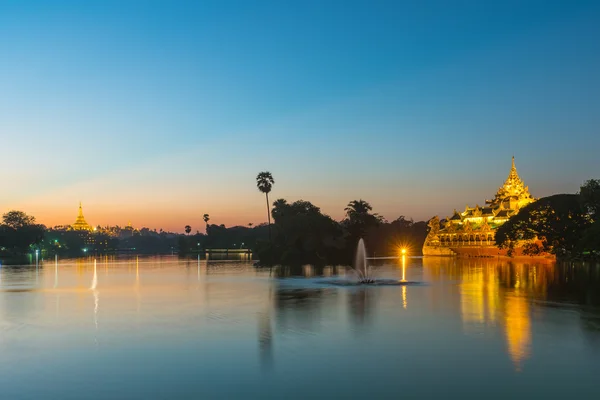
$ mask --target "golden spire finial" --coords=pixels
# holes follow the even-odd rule
[[[515,165],[515,159],[513,154],[512,159],[511,169],[506,181],[505,182],[504,186],[512,184],[516,184],[520,183],[520,179]]]

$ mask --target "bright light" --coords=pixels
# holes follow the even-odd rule
[[[404,248],[401,249],[401,254],[404,255],[406,254],[406,249]]]

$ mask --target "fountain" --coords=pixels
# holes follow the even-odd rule
[[[391,279],[376,278],[373,276],[371,268],[368,264],[367,255],[364,240],[361,238],[358,243],[354,263],[351,269],[356,275],[358,277],[358,281],[352,282],[344,281],[346,282],[333,282],[334,284],[347,285],[357,285],[396,286],[402,286],[415,284],[418,282],[410,282],[406,280],[406,253],[404,249],[402,252],[402,276],[401,280]]]
[[[365,244],[363,239],[361,238],[358,243],[354,264],[354,270],[357,274],[359,278],[359,283],[367,284],[370,283],[374,283],[375,281],[370,274],[369,267],[367,261]]]

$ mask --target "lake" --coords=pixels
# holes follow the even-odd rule
[[[250,263],[180,260],[175,257],[125,259],[67,260],[46,263],[38,267],[0,267],[0,386],[3,399],[114,399],[237,398],[251,399],[364,398],[539,398],[596,397],[600,370],[600,265],[513,262],[485,259],[413,258],[376,261],[375,276],[419,282],[408,286],[354,287],[331,285],[332,278],[350,279],[344,268],[303,268],[255,269]]]

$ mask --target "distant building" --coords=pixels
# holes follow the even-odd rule
[[[423,255],[455,255],[459,254],[476,255],[498,255],[502,253],[495,245],[495,230],[512,216],[518,213],[520,209],[536,200],[530,194],[528,189],[518,175],[513,156],[511,170],[503,186],[499,188],[493,200],[485,200],[485,206],[466,207],[463,212],[454,211],[452,216],[446,218],[445,223],[441,226],[439,218],[435,217],[430,220],[429,225],[430,229],[423,248]]]
[[[79,206],[79,210],[77,218],[75,222],[71,227],[73,230],[80,231],[86,231],[90,232],[94,230],[93,229],[92,226],[87,223],[85,219],[83,214],[81,202],[80,202]]]

